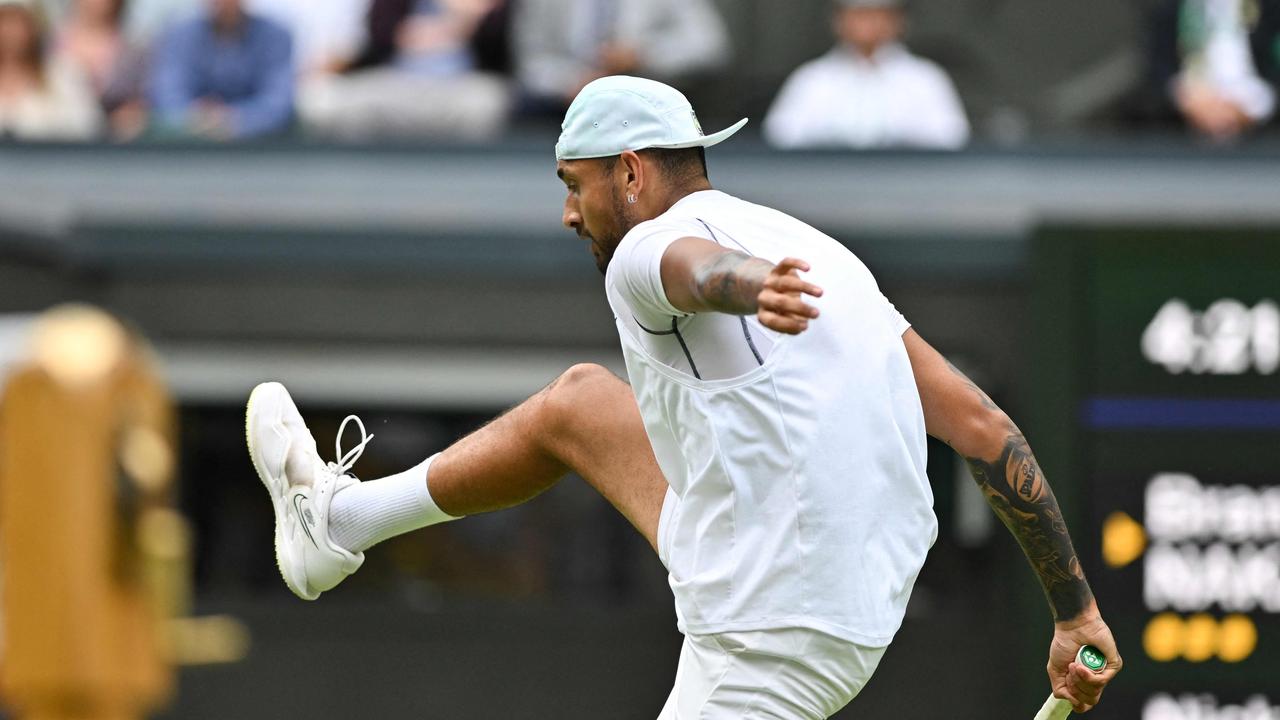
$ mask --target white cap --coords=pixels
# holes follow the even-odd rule
[[[689,101],[676,89],[657,81],[627,76],[609,76],[591,82],[582,89],[567,110],[556,150],[557,161],[616,156],[627,150],[635,151],[650,148],[670,149],[713,146],[728,138],[748,123],[745,118],[726,129],[711,135],[704,134]]]

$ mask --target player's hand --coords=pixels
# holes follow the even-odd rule
[[[818,309],[804,302],[802,296],[822,297],[823,292],[821,288],[800,278],[798,272],[811,270],[808,262],[795,258],[785,258],[774,267],[765,278],[762,289],[758,296],[758,318],[762,325],[773,330],[789,334],[798,334],[807,329],[809,321],[819,316]]]
[[[1222,95],[1216,90],[1201,82],[1184,79],[1176,85],[1175,99],[1180,110],[1189,123],[1202,133],[1216,140],[1228,140],[1237,136],[1249,128],[1252,122],[1239,105]]]
[[[1111,632],[1095,608],[1086,611],[1075,620],[1055,623],[1055,633],[1051,644],[1047,668],[1053,695],[1071,702],[1075,712],[1086,712],[1098,703],[1104,688],[1122,667],[1123,663]],[[1101,672],[1095,672],[1077,662],[1076,655],[1082,645],[1093,645],[1105,655],[1107,663]]]
[[[218,101],[202,99],[196,102],[190,112],[188,120],[188,129],[195,135],[206,138],[218,140],[230,139],[233,133],[234,123],[234,112],[230,107]]]

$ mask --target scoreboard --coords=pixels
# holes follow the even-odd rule
[[[1127,664],[1093,717],[1151,720],[1280,720],[1280,229],[1104,228],[1061,227],[1041,230],[1032,244],[1034,371],[1030,440],[1066,509],[1081,559]]]

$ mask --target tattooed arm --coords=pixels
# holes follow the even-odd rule
[[[1055,635],[1051,646],[1048,670],[1054,694],[1071,701],[1078,712],[1096,705],[1102,690],[1123,664],[1084,575],[1056,499],[1023,434],[1010,418],[975,384],[942,357],[911,329],[903,336],[921,399],[928,433],[949,445],[968,462],[972,475],[992,508],[1020,545],[1042,587],[1055,622]],[[1096,675],[1074,662],[1075,653],[1081,644],[1094,644],[1106,654],[1109,663],[1103,673]]]
[[[967,436],[946,427],[937,437],[958,451],[969,466],[973,477],[995,512],[1020,544],[1042,586],[1055,621],[1073,620],[1094,604],[1093,594],[1085,578],[1057,501],[1021,431],[990,399],[983,391],[948,362],[948,369],[973,402],[990,414],[991,427]]]
[[[776,265],[735,250],[730,250],[703,238],[687,237],[672,243],[664,253],[661,263],[661,273],[664,290],[673,307],[689,313],[711,311],[739,315],[757,314],[762,324],[777,331],[794,334],[807,330],[809,320],[818,317],[817,309],[805,303],[801,295],[821,296],[823,290],[799,278],[798,271],[809,271],[809,265],[802,260],[787,258]]]

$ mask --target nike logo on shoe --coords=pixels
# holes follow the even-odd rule
[[[303,496],[299,494],[294,496],[293,502],[294,508],[299,517],[303,520],[302,526],[312,544],[318,549],[319,547],[310,529],[316,524],[308,502],[308,507],[302,507]]]

